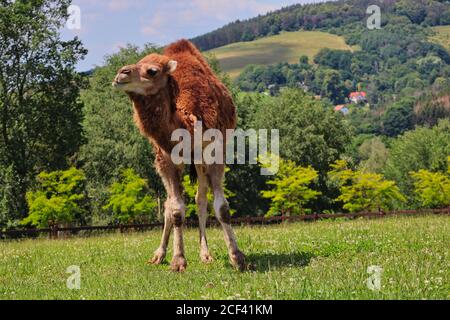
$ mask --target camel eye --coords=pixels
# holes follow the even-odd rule
[[[148,70],[147,73],[149,76],[154,77],[158,72],[159,71],[155,68],[152,68]]]

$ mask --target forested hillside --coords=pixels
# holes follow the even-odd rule
[[[395,136],[413,128],[422,121],[415,116],[414,106],[420,97],[432,95],[442,95],[441,91],[450,86],[450,53],[448,49],[448,30],[450,22],[450,3],[443,1],[339,1],[313,5],[293,6],[245,21],[239,21],[194,39],[201,47],[208,48],[237,41],[241,42],[214,49],[225,68],[247,64],[234,83],[245,92],[268,92],[274,94],[287,87],[300,89],[329,103],[344,112],[359,134]],[[253,60],[245,55],[251,44],[265,40],[267,35],[282,33],[283,38],[287,34],[296,34],[300,38],[302,33],[291,32],[298,30],[319,30],[343,37],[348,45],[359,50],[325,47],[313,57],[300,53],[295,61],[286,59],[282,62],[268,63],[262,49]],[[367,17],[366,10],[372,3],[381,6],[381,30],[371,30],[366,26]],[[434,121],[447,115],[444,111],[434,112],[428,103],[422,113],[434,114]],[[352,92],[365,94],[360,100],[354,101],[350,96]],[[275,43],[270,49],[266,48],[267,55],[278,47]],[[241,39],[237,30],[244,32]],[[240,51],[244,55],[239,62]]]
[[[203,50],[207,50],[223,46],[234,42],[249,41],[270,35],[275,35],[283,31],[295,31],[301,29],[308,30],[319,29],[330,30],[347,25],[357,25],[365,28],[366,9],[372,5],[379,5],[383,14],[383,25],[391,22],[400,16],[408,18],[412,23],[429,26],[450,25],[450,9],[448,1],[424,0],[341,0],[321,4],[299,5],[294,5],[247,20],[242,21],[238,20],[219,29],[193,39],[193,42]]]
[[[219,61],[220,67],[234,79],[238,77],[243,70],[249,65],[269,65],[287,62],[293,64],[298,62],[300,56],[306,56],[312,61],[319,51],[325,48],[341,50],[348,50],[352,51],[358,48],[353,48],[345,43],[344,38],[327,32],[315,31],[298,31],[294,32],[283,32],[277,35],[269,36],[252,41],[235,43],[211,50],[205,52],[214,55]]]

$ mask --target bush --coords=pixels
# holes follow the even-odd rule
[[[343,208],[351,212],[383,210],[387,210],[395,208],[400,204],[406,202],[406,198],[402,194],[394,181],[385,180],[384,175],[351,170],[347,167],[347,163],[343,160],[339,160],[333,165],[333,169],[330,173],[331,180],[337,182],[340,188],[341,195],[335,200],[344,203]]]
[[[47,227],[53,224],[65,225],[76,223],[84,223],[88,212],[85,191],[85,186],[86,178],[82,171],[75,168],[71,168],[65,171],[43,172],[38,175],[38,190],[27,192],[26,197],[29,208],[29,216],[22,221],[23,224],[30,224],[37,227]]]
[[[262,191],[261,193],[264,198],[271,199],[272,203],[271,203],[269,211],[266,216],[287,215],[295,215],[304,214],[310,211],[304,207],[311,201],[316,199],[322,193],[311,189],[309,187],[318,177],[318,172],[311,167],[305,167],[297,166],[294,161],[279,159],[279,170],[273,179],[268,181],[267,184],[274,187],[270,190]]]
[[[411,198],[414,198],[414,187],[410,172],[417,172],[422,169],[434,172],[440,172],[445,173],[447,170],[447,164],[446,159],[450,152],[450,121],[447,119],[439,121],[438,125],[432,128],[427,128],[419,127],[412,131],[407,132],[392,141],[391,147],[389,151],[389,155],[384,169],[384,173],[387,178],[396,181],[404,194]]]
[[[124,224],[130,223],[147,222],[156,221],[156,209],[158,206],[157,202],[149,193],[149,189],[146,180],[139,177],[133,169],[125,169],[122,173],[119,181],[113,183],[109,189],[110,195],[107,203],[102,209],[109,210],[113,217],[114,222]]]
[[[422,207],[430,208],[443,207],[450,205],[450,157],[448,157],[449,164],[448,173],[446,174],[439,172],[432,172],[425,170],[420,170],[417,172],[412,172],[410,173],[414,181],[415,193],[416,199]]]

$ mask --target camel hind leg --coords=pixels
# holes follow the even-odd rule
[[[208,209],[207,211],[208,203],[207,195],[208,191],[208,183],[205,165],[197,165],[196,168],[198,179],[198,188],[195,200],[197,205],[198,211],[199,226],[200,244],[200,255],[201,261],[205,263],[209,263],[213,261],[213,259],[209,252],[206,235],[206,224],[208,216]]]
[[[214,195],[214,208],[216,217],[221,224],[222,228],[223,228],[225,241],[227,246],[230,260],[233,266],[239,270],[243,270],[246,268],[245,257],[238,247],[235,235],[230,223],[231,218],[229,205],[225,197],[223,186],[224,170],[226,166],[218,164],[207,165],[207,174],[212,191]]]

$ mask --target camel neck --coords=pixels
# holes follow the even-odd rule
[[[171,83],[156,94],[149,96],[145,96],[134,94],[129,94],[134,106],[135,116],[135,121],[141,132],[159,145],[165,149],[170,149],[171,144],[170,139],[172,133],[180,124],[177,116],[175,104],[176,102],[176,93]]]

